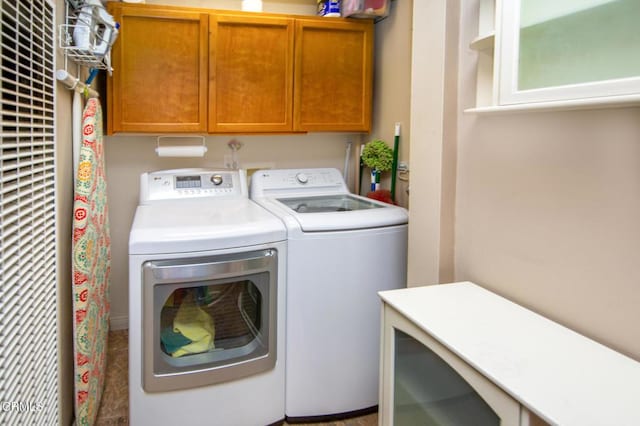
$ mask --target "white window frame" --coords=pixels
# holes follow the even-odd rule
[[[629,78],[605,80],[593,82],[525,90],[517,90],[518,78],[520,22],[520,0],[497,0],[497,23],[498,27],[496,43],[496,69],[498,69],[497,80],[493,83],[498,85],[498,105],[502,106],[544,103],[558,103],[570,106],[601,104],[617,104],[633,102],[640,102],[640,76]]]

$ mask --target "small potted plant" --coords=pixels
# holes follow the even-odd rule
[[[375,191],[379,189],[380,181],[380,173],[391,169],[393,160],[393,150],[382,140],[376,139],[367,143],[361,153],[363,164],[371,169],[371,191]]]

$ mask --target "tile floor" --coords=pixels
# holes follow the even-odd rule
[[[97,426],[128,425],[128,330],[119,330],[109,332],[109,340],[107,364],[107,372],[105,380],[105,388],[96,424]],[[312,426],[374,426],[378,424],[377,413],[365,416],[328,423],[313,423]],[[305,426],[305,424],[296,424],[300,426]]]
[[[105,387],[100,408],[97,419],[96,425],[102,426],[119,425],[128,425],[128,330],[110,331],[109,336],[107,356],[107,371],[105,379]]]

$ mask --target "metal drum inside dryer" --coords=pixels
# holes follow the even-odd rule
[[[324,417],[349,416],[375,410],[378,402],[380,308],[377,291],[406,287],[407,237],[407,211],[402,208],[351,194],[345,184],[339,171],[335,169],[295,169],[291,170],[264,170],[253,173],[251,185],[251,198],[282,219],[286,226],[288,243],[287,274],[287,333],[286,416],[294,420],[317,420]]]
[[[130,288],[129,369],[130,420],[133,425],[216,424],[252,425],[276,423],[284,418],[284,381],[285,365],[284,330],[286,233],[281,221],[248,198],[245,173],[241,171],[216,171],[197,169],[183,169],[142,174],[140,200],[131,230],[129,245]]]

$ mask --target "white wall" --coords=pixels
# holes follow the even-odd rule
[[[476,31],[477,0],[465,4],[460,24],[459,121],[457,189],[455,227],[455,280],[471,280],[635,358],[640,359],[640,195],[640,108],[629,108],[482,116],[461,113],[463,109],[474,106],[474,76],[476,54],[467,48]]]

